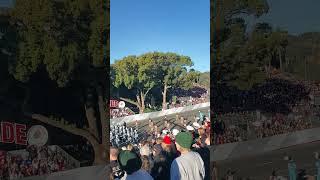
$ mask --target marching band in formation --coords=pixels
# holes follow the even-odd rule
[[[130,143],[136,144],[137,143],[139,139],[139,135],[137,129],[136,129],[132,127],[127,127],[126,123],[122,124],[123,125],[118,124],[114,126],[111,126],[110,133],[110,139],[112,146],[119,147],[122,145],[124,145]]]

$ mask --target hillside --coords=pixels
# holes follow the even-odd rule
[[[199,85],[204,88],[209,89],[210,89],[210,72],[203,72],[205,73],[201,73],[199,78],[198,85]]]
[[[308,32],[310,33],[305,33],[298,36],[294,36],[290,35],[288,38],[288,45],[286,49],[286,55],[285,59],[286,63],[286,72],[292,73],[300,78],[305,78],[309,80],[320,80],[320,71],[319,73],[320,65],[320,32]]]

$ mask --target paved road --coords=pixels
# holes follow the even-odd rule
[[[247,157],[243,158],[226,160],[225,161],[217,162],[218,169],[218,173],[220,178],[224,176],[229,168],[233,171],[233,170],[237,170],[236,177],[249,177],[255,180],[266,180],[270,176],[273,169],[277,170],[278,175],[287,176],[287,161],[284,160],[284,158],[287,154],[292,156],[296,162],[298,169],[307,169],[307,173],[311,175],[315,175],[315,165],[314,152],[320,152],[320,141],[316,142],[310,143],[296,146],[284,149],[269,152],[264,154],[251,157]]]

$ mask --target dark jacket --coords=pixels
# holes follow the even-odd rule
[[[172,158],[167,156],[169,155],[163,151],[158,155],[159,156],[154,157],[154,165],[151,171],[151,175],[154,179],[155,180],[170,180],[170,172],[171,162],[174,161],[170,159]]]

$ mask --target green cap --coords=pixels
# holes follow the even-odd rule
[[[180,145],[181,147],[186,148],[190,148],[193,143],[193,138],[191,133],[187,132],[179,132],[175,138],[176,143]]]
[[[120,151],[119,158],[119,163],[123,170],[127,172],[128,174],[132,174],[134,172],[138,171],[141,167],[142,163],[140,158],[138,157],[136,153],[126,150],[121,152]]]

